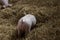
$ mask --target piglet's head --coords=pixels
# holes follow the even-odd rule
[[[17,26],[18,34],[18,35],[21,34],[23,35],[24,34],[28,32],[29,32],[29,25],[25,22],[22,20],[20,22],[19,21]]]

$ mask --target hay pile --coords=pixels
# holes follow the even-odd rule
[[[59,9],[60,11],[60,4],[59,6],[60,2],[59,4],[60,1],[54,0],[10,0],[10,4],[11,3],[14,5],[12,7],[3,9],[0,9],[0,40],[17,40],[19,39],[14,39],[16,38],[11,35],[17,36],[15,34],[16,29],[15,31],[17,24],[18,20],[23,16],[24,16],[24,10],[26,13],[30,13],[36,16],[37,21],[36,28],[34,28],[28,35],[27,34],[25,38],[19,38],[22,40],[60,40],[60,14]],[[1,6],[1,5],[0,4],[0,6]]]

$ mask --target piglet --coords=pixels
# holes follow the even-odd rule
[[[30,32],[32,27],[36,24],[36,20],[35,16],[31,14],[28,14],[24,16],[20,19],[19,20],[17,26],[18,35],[21,34],[25,33],[26,34]]]
[[[8,0],[0,0],[2,2],[3,6],[3,8],[5,8],[9,6],[9,7],[13,5],[11,4],[9,4]]]

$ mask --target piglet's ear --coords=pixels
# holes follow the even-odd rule
[[[23,24],[23,20],[21,20],[22,25]]]

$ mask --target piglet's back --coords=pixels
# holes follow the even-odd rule
[[[34,15],[28,14],[26,16],[22,17],[19,21],[23,20],[25,22],[28,24],[30,25],[28,26],[32,26],[32,24],[35,25],[36,23],[36,19]]]

